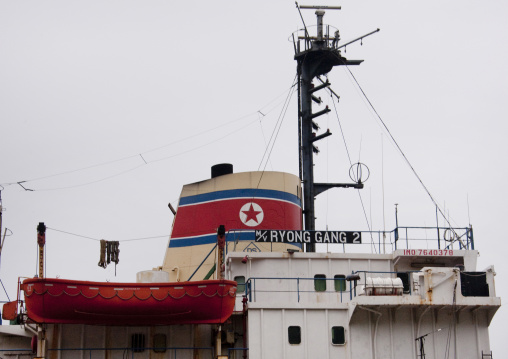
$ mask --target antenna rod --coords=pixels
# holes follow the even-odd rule
[[[299,6],[298,2],[295,1],[296,6],[299,12],[303,25],[304,25],[305,33],[306,38],[309,38],[310,37],[308,32],[307,29],[306,25],[300,10],[300,6]]]
[[[300,5],[299,8],[304,9],[313,9],[322,10],[320,9],[329,10],[341,10],[341,6],[333,6],[315,5]]]
[[[355,42],[363,39],[364,38],[376,33],[380,31],[379,27],[378,29],[375,30],[369,33],[357,38],[346,43],[340,46],[336,48],[339,49]]]

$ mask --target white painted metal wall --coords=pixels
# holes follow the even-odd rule
[[[442,358],[481,359],[481,351],[489,352],[487,315],[482,311],[459,311],[454,313],[458,320],[453,323],[452,307],[444,309],[382,308],[374,311],[356,308],[350,323],[349,318],[350,308],[342,309],[271,309],[255,308],[249,310],[249,359],[268,358],[298,359],[316,358],[406,359],[418,357],[419,351],[415,338],[427,334],[424,347],[427,359]],[[331,330],[333,326],[345,326],[346,341],[345,345],[333,345],[331,338]],[[288,326],[301,326],[301,344],[288,344]]]
[[[343,326],[347,328],[348,318],[348,309],[346,305],[341,309],[300,309],[296,308],[290,309],[249,309],[249,359],[268,358],[294,359],[317,358],[351,358],[348,354],[348,339],[344,345],[333,345],[331,339],[331,326]],[[288,326],[301,326],[301,344],[289,344],[288,337]],[[346,329],[346,339],[349,331]]]
[[[460,290],[460,273],[458,268],[423,268],[421,272],[413,274],[411,293],[400,296],[368,296],[361,294],[350,299],[349,294],[341,298],[333,290],[325,292],[315,292],[313,279],[299,285],[300,297],[296,294],[295,282],[287,281],[279,278],[313,278],[318,273],[332,279],[337,274],[347,275],[353,271],[394,272],[393,255],[334,254],[316,253],[251,253],[245,263],[241,263],[242,253],[231,253],[228,260],[228,274],[231,279],[242,274],[246,279],[271,277],[280,279],[258,280],[248,303],[248,318],[249,358],[369,358],[373,359],[418,358],[419,350],[415,339],[425,334],[425,358],[481,358],[481,352],[491,352],[488,337],[488,326],[495,312],[500,305],[500,299],[495,297],[493,268],[486,269],[486,277],[490,289],[488,297],[464,297]],[[331,330],[334,325],[345,327],[346,344],[342,345],[332,345]],[[301,344],[289,344],[287,331],[290,326],[301,326]],[[473,253],[460,253],[464,258],[468,258],[468,270],[474,271]],[[394,276],[394,273],[370,273],[376,277]],[[240,303],[242,293],[240,293],[236,304]]]
[[[166,334],[166,347],[211,347],[211,325],[201,325],[197,326],[191,325],[160,326],[142,327],[70,325],[49,325],[48,330],[48,349],[60,348],[67,349],[81,349],[79,350],[48,350],[48,359],[69,359],[84,358],[105,359],[124,359],[126,354],[131,359],[132,351],[118,349],[131,347],[131,336],[136,333],[145,334],[145,348],[153,347],[153,338],[155,334]],[[163,353],[156,353],[150,349],[146,349],[142,352],[134,353],[133,357],[137,359],[174,358],[175,351],[169,349]],[[183,359],[194,359],[194,350],[187,350],[177,350],[177,357]],[[199,350],[199,358],[212,358],[212,352],[208,350]],[[101,350],[89,350],[95,348]]]

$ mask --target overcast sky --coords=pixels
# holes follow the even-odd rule
[[[293,1],[44,1],[0,1],[0,181],[2,185],[3,225],[10,233],[3,248],[0,276],[11,299],[15,297],[17,276],[32,277],[36,271],[36,226],[43,221],[50,228],[47,233],[47,276],[102,281],[134,281],[136,272],[161,265],[173,219],[166,203],[176,205],[182,185],[209,178],[211,165],[228,161],[237,172],[264,169],[263,155],[280,118],[283,122],[265,169],[298,173],[296,95],[292,95],[288,111],[282,116],[282,106],[294,81],[296,65],[290,34],[302,26]],[[339,28],[343,42],[380,28],[380,32],[346,48],[345,57],[366,61],[350,70],[437,202],[455,226],[473,225],[479,270],[495,264],[498,296],[508,298],[505,232],[508,172],[507,158],[508,32],[508,3],[504,1],[340,1],[343,10],[326,12],[325,22]],[[434,205],[404,161],[345,68],[336,68],[329,76],[333,90],[342,97],[336,106],[347,146],[346,151],[332,100],[323,91],[320,95],[333,111],[318,119],[322,132],[329,128],[334,135],[316,144],[321,151],[316,160],[316,181],[348,182],[349,159],[364,162],[372,173],[362,193],[365,214],[355,190],[333,190],[318,197],[317,228],[322,229],[367,230],[366,216],[374,230],[395,228],[394,203],[399,204],[399,225],[432,227],[436,222]],[[120,265],[101,269],[97,265],[101,240],[134,240],[120,243]],[[498,356],[508,349],[502,327],[508,316],[502,307],[491,324],[492,353]],[[315,25],[313,10],[303,11],[307,25]]]

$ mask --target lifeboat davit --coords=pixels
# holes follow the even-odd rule
[[[228,280],[210,280],[186,282],[138,283],[122,283],[96,282],[43,278],[24,279],[21,288],[25,294],[26,311],[29,319],[37,323],[56,323],[106,325],[160,325],[210,323],[224,323],[232,314],[235,302],[237,282]]]

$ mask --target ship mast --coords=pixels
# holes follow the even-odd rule
[[[313,81],[316,77],[328,73],[334,66],[353,65],[358,65],[364,60],[348,60],[341,55],[338,45],[340,39],[338,30],[332,36],[328,25],[325,32],[323,25],[324,9],[339,10],[341,7],[315,6],[300,6],[296,3],[298,9],[315,9],[317,20],[317,36],[310,36],[304,22],[304,35],[293,39],[295,46],[295,59],[297,63],[297,67],[299,86],[299,145],[300,177],[303,183],[304,217],[304,230],[315,230],[315,215],[314,200],[317,195],[331,188],[338,187],[364,188],[359,178],[357,183],[315,183],[313,169],[313,155],[318,152],[315,142],[331,135],[329,130],[317,136],[316,131],[320,128],[313,120],[331,110],[327,107],[323,110],[312,113],[312,102],[321,103],[320,99],[313,94],[330,86],[329,82],[322,83],[318,86],[314,86]],[[306,244],[306,252],[315,252],[315,243]]]

